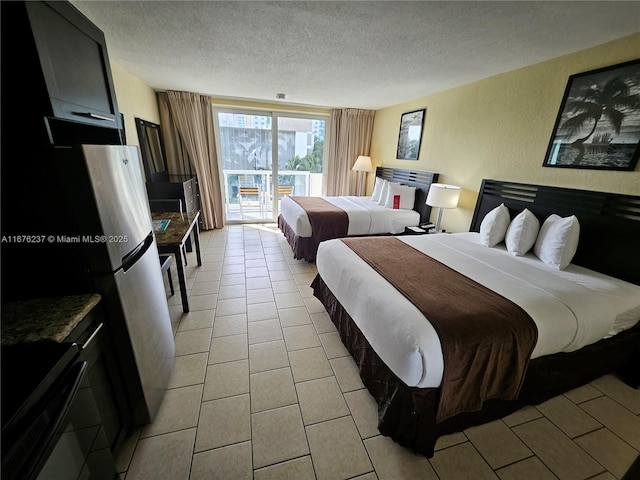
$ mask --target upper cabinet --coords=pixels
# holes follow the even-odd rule
[[[15,45],[16,50],[21,48],[22,61],[37,63],[45,87],[48,104],[42,113],[49,117],[116,129],[120,128],[120,121],[104,35],[101,31],[72,5],[67,2],[50,2],[28,1],[14,6],[3,5],[3,18],[9,12],[12,18],[10,22],[3,22],[10,30],[19,29],[18,38],[24,38],[23,45]],[[25,32],[30,37],[25,39]],[[6,12],[8,6],[12,11]]]
[[[70,4],[65,2],[27,2],[26,6],[49,95],[54,117],[78,121],[116,128],[118,111],[104,35],[99,29]]]

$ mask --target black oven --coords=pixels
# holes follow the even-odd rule
[[[113,480],[117,474],[110,448],[87,374],[87,362],[82,359],[77,345],[70,343],[41,342],[29,344],[2,346],[2,478],[22,480],[76,480],[80,478],[88,478],[94,480]]]

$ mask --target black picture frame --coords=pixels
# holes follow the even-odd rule
[[[147,182],[169,182],[169,175],[165,149],[160,125],[137,117],[135,119],[143,165]]]
[[[397,150],[396,159],[401,160],[418,160],[419,156],[423,132],[426,109],[403,113],[401,116]]]
[[[640,155],[640,59],[570,76],[568,81],[543,163],[544,167],[634,171]]]

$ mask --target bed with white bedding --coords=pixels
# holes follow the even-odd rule
[[[535,322],[539,336],[531,358],[562,352],[571,352],[634,326],[640,318],[640,286],[635,285],[573,265],[562,271],[552,269],[530,254],[524,257],[514,257],[503,248],[488,248],[478,242],[479,233],[449,234],[398,237],[400,240],[507,298],[523,308]],[[416,307],[340,240],[328,240],[320,245],[316,262],[319,274],[383,361],[408,386],[436,388],[440,386],[443,368],[442,352],[436,332]],[[401,322],[389,322],[389,318],[400,318]]]
[[[428,220],[431,208],[425,203],[430,184],[437,181],[439,175],[429,172],[420,172],[398,169],[378,167],[376,171],[376,177],[415,188],[415,196],[408,208],[391,208],[381,205],[370,196],[363,197],[351,196],[340,196],[320,197],[330,204],[345,212],[348,218],[347,236],[360,236],[401,233],[409,226],[416,226]],[[278,224],[292,248],[295,259],[315,260],[318,244],[325,239],[313,230],[308,214],[300,203],[290,197],[284,197],[281,202]],[[339,238],[332,235],[331,238]]]
[[[381,206],[370,197],[346,196],[321,197],[333,205],[343,210],[347,213],[349,221],[348,228],[348,236],[359,236],[389,233],[399,233],[404,232],[406,226],[417,226],[420,222],[420,214],[414,210],[400,209],[393,209]],[[313,233],[308,215],[299,203],[289,197],[284,197],[281,202],[281,214],[284,220],[291,228],[298,237],[311,237]]]
[[[538,335],[519,396],[515,401],[488,399],[481,411],[465,413],[437,422],[436,415],[444,368],[442,348],[436,331],[420,310],[339,239],[320,244],[317,257],[318,276],[313,285],[315,294],[323,303],[337,327],[346,346],[358,363],[364,383],[377,400],[379,407],[379,428],[381,432],[425,455],[431,456],[436,439],[441,435],[500,417],[526,404],[537,403],[615,370],[627,375],[629,382],[640,383],[637,366],[640,361],[640,274],[635,267],[640,259],[636,243],[640,230],[639,197],[623,196],[484,180],[471,229],[478,231],[483,217],[501,203],[505,203],[513,216],[526,207],[542,219],[555,212],[565,216],[571,208],[580,220],[581,233],[579,247],[572,264],[561,270],[550,267],[532,253],[517,257],[506,251],[503,243],[490,249],[481,244],[479,232],[398,237],[401,241],[498,293],[523,309],[535,323]],[[616,236],[603,231],[603,226],[616,229]]]

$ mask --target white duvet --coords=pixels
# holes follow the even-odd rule
[[[348,236],[355,236],[388,233],[398,233],[403,232],[406,226],[417,226],[420,221],[420,214],[414,210],[394,209],[383,207],[372,201],[370,197],[345,196],[337,197],[321,197],[347,213],[349,221]],[[306,211],[296,202],[288,197],[284,197],[281,202],[280,213],[298,237],[312,237],[312,229]]]
[[[524,257],[513,257],[503,248],[488,248],[480,244],[476,233],[463,233],[397,237],[399,239],[502,295],[522,307],[531,316],[537,327],[539,337],[531,358],[562,352],[570,352],[631,327],[640,320],[640,287],[629,283],[573,265],[562,271],[552,270],[531,254]],[[435,330],[419,310],[340,240],[331,240],[320,243],[316,260],[318,271],[324,281],[360,329],[379,356],[394,373],[409,386],[425,387],[439,387],[442,378],[443,366],[441,346]],[[409,264],[398,268],[412,268]]]

